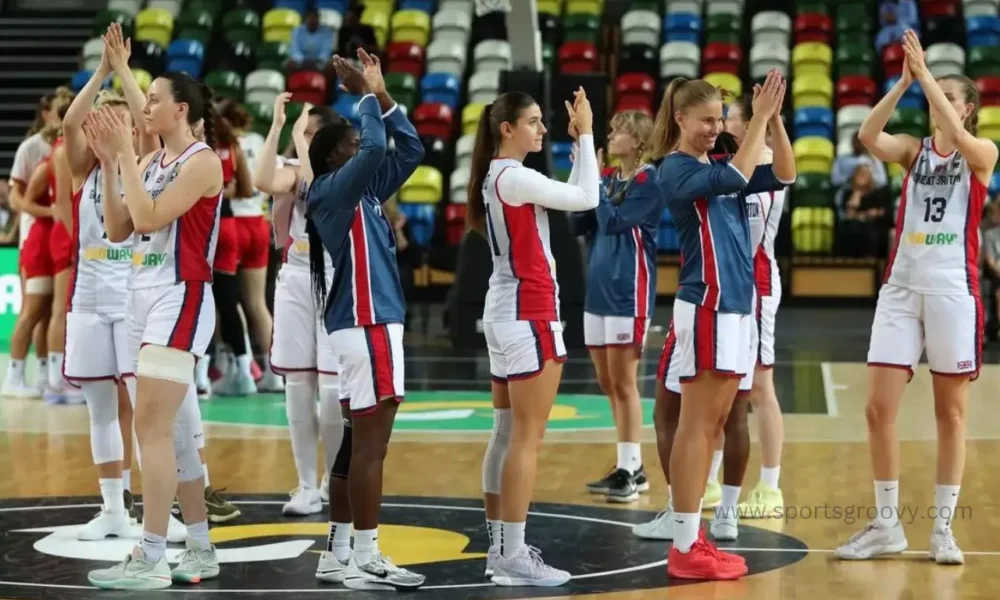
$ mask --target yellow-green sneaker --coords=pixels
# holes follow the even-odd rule
[[[784,505],[782,491],[778,488],[772,488],[761,480],[749,494],[746,500],[738,505],[737,512],[740,519],[760,519],[781,517]]]
[[[702,502],[702,510],[713,509],[721,504],[722,496],[722,492],[720,482],[713,480],[709,480],[706,485],[705,493]]]
[[[229,521],[240,516],[241,512],[237,507],[223,498],[220,493],[225,489],[223,488],[216,490],[209,486],[205,488],[205,500],[208,519],[213,523],[221,523]]]

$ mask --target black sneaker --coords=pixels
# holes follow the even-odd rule
[[[637,491],[641,493],[647,493],[650,487],[643,465],[633,475],[633,480],[636,485]]]
[[[634,475],[625,469],[617,469],[610,475],[609,488],[607,495],[607,501],[613,503],[629,503],[639,499],[639,494],[634,477]]]
[[[142,521],[142,515],[136,505],[132,493],[128,490],[124,490],[123,495],[125,509],[128,514],[131,524],[134,525]]]
[[[586,486],[589,492],[595,494],[607,494],[609,491],[613,476],[617,469],[612,468],[602,479],[587,483]]]

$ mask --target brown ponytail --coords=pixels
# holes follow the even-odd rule
[[[693,106],[715,100],[721,100],[721,94],[718,88],[704,80],[689,80],[681,76],[672,80],[668,85],[664,93],[648,144],[648,161],[658,160],[675,150],[680,140],[681,131],[676,119],[676,112],[684,113]]]
[[[976,83],[968,77],[959,74],[945,75],[937,80],[950,80],[958,82],[962,87],[965,104],[973,104],[973,110],[963,123],[965,129],[975,137],[978,132],[978,125],[979,111],[981,104],[980,94]]]

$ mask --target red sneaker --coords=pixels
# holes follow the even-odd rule
[[[263,372],[256,360],[252,360],[250,366],[251,374],[255,382],[259,382],[263,375]]]
[[[721,557],[727,560],[744,565],[746,564],[745,557],[740,555],[726,552],[720,550],[709,541],[705,533],[705,529],[699,527],[699,539],[707,543],[714,548],[719,553]]]
[[[710,580],[729,580],[738,579],[749,572],[746,564],[737,560],[735,555],[721,552],[701,535],[686,554],[681,552],[673,545],[668,555],[667,571],[668,576],[679,579]]]

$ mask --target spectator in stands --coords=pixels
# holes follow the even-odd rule
[[[901,41],[906,30],[910,29],[919,32],[920,21],[915,0],[890,0],[882,3],[880,9],[880,23],[882,28],[877,35],[875,41],[876,50],[881,54],[885,47]]]
[[[361,18],[365,8],[363,4],[355,4],[344,16],[343,24],[339,32],[339,42],[337,50],[338,55],[344,57],[353,57],[357,55],[358,49],[363,49],[370,54],[374,55],[380,53],[374,28],[361,22]]]
[[[866,164],[859,164],[852,175],[850,185],[838,191],[836,198],[836,204],[839,215],[838,240],[838,255],[855,258],[884,256],[886,248],[886,220],[891,200],[888,187],[877,185],[871,168]]]
[[[993,313],[987,331],[991,340],[997,340],[998,319],[1000,319],[1000,202],[995,200],[985,205],[986,217],[983,223],[984,230],[982,238],[983,262],[981,266],[983,284],[982,289],[982,298],[987,314]]]
[[[839,189],[849,185],[859,165],[866,165],[870,170],[875,187],[880,188],[888,184],[886,170],[884,164],[872,156],[861,143],[856,133],[852,140],[853,153],[850,155],[838,157],[834,163],[831,175],[831,182],[834,187]]]
[[[333,41],[334,33],[331,28],[320,24],[318,11],[314,8],[310,8],[305,12],[303,22],[292,33],[288,62],[286,66],[287,71],[306,69],[313,69],[325,72],[332,72],[331,60],[333,52]]]

